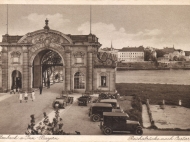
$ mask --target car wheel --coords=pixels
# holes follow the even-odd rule
[[[143,133],[143,132],[142,128],[138,128],[135,130],[135,134],[138,135],[142,135]]]
[[[95,122],[101,121],[100,120],[100,116],[98,115],[94,115],[92,120]]]
[[[57,104],[59,109],[60,105],[59,102],[55,102],[54,105],[54,107],[55,109]]]
[[[108,127],[104,128],[104,134],[107,135],[111,135],[112,133],[112,129]]]

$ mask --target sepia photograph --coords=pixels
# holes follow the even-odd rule
[[[120,136],[126,136],[131,140],[166,140],[161,136],[170,136],[167,140],[189,140],[190,130],[190,26],[190,5],[159,5],[103,4],[36,4],[1,4],[0,5],[0,114],[0,140],[11,139],[17,139],[21,136],[25,136],[30,140],[34,140],[39,134],[44,141],[46,135],[55,135],[46,141],[57,140],[59,136],[65,135],[94,136],[103,136],[107,135]]]

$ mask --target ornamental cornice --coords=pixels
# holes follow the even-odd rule
[[[32,46],[32,44],[24,43],[2,43],[1,41],[0,46],[8,46],[6,47],[13,46]]]

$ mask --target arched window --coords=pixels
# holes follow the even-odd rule
[[[107,87],[108,83],[107,85],[107,74],[105,73],[101,73],[100,76],[100,86],[103,87]]]
[[[74,89],[84,89],[85,87],[84,75],[82,73],[78,72],[76,74],[75,72],[74,79]]]

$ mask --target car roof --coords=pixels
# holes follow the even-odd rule
[[[122,116],[129,117],[126,113],[122,113],[114,112],[103,112],[103,115],[106,116]]]
[[[95,107],[112,107],[112,105],[111,104],[103,103],[94,103],[90,106]]]
[[[107,102],[105,103],[111,102],[109,103],[114,102],[114,103],[118,101],[115,99],[103,99],[99,101],[102,102]]]

